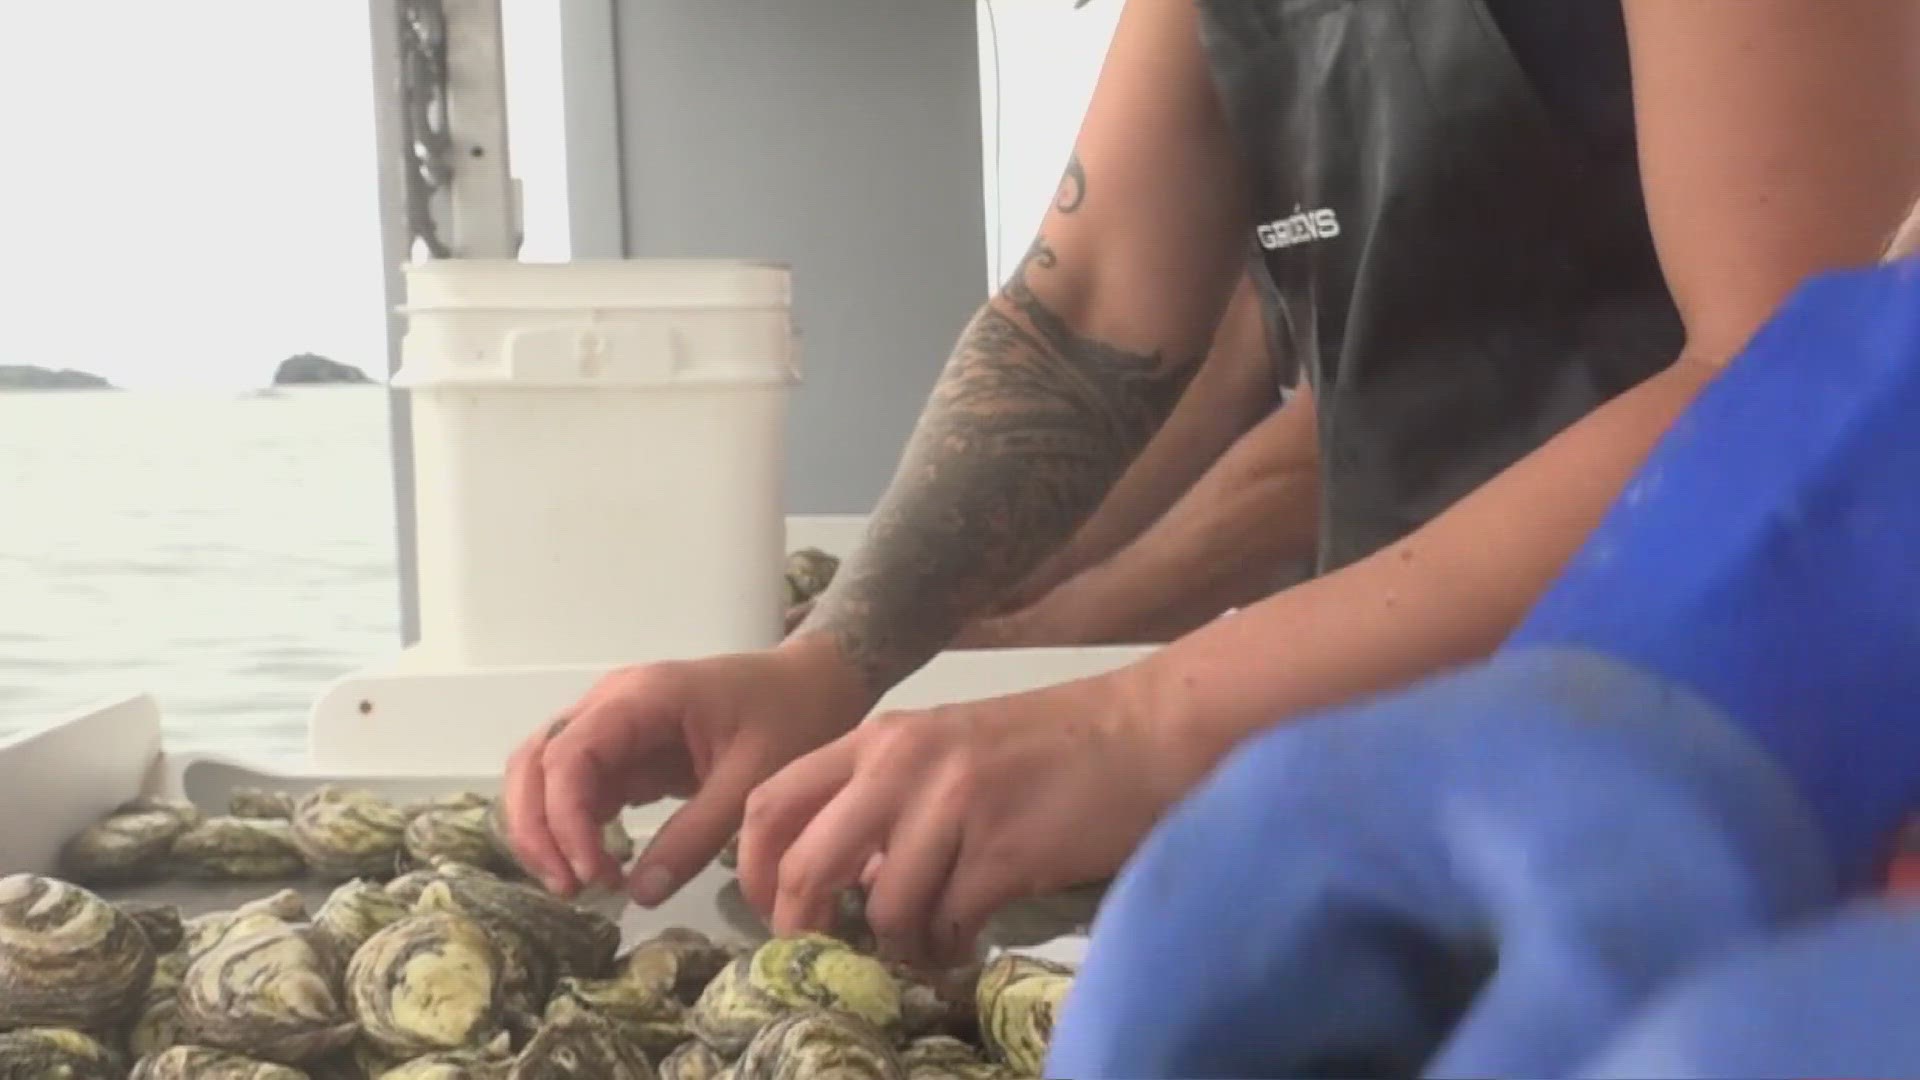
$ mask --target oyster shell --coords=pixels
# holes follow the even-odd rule
[[[242,932],[271,927],[274,923],[293,924],[306,922],[308,918],[304,898],[294,889],[282,889],[272,894],[243,904],[231,911],[210,913],[189,919],[183,924],[184,938],[180,948],[190,957],[196,956],[210,948],[237,930]]]
[[[1055,1018],[1072,984],[1072,972],[1064,966],[1037,958],[1005,953],[984,967],[976,992],[982,1038],[994,1058],[1024,1076],[1041,1076]]]
[[[310,1080],[305,1072],[282,1065],[259,1061],[234,1052],[199,1046],[176,1046],[142,1058],[127,1080]]]
[[[407,821],[399,809],[373,793],[325,784],[299,801],[294,810],[291,829],[294,844],[319,876],[339,880],[361,877],[385,878],[392,875]]]
[[[350,1043],[356,1031],[335,989],[335,970],[324,950],[313,943],[309,931],[258,915],[256,923],[244,930],[232,931],[190,961],[178,992],[180,1022],[195,1044],[245,1053],[281,1064],[309,1064]]]
[[[617,1026],[596,1014],[582,1011],[544,1024],[524,1048],[509,1074],[509,1080],[657,1080],[657,1075],[645,1054],[622,1034]]]
[[[978,1038],[977,983],[982,968],[973,965],[952,971],[936,973],[918,972],[903,965],[889,964],[889,969],[899,987],[901,1006],[901,1036],[908,1040],[944,1035],[967,1041]]]
[[[716,858],[716,862],[723,868],[730,871],[737,871],[739,838],[737,832],[723,847]]]
[[[115,905],[125,914],[139,925],[146,936],[150,947],[156,955],[168,954],[181,946],[184,936],[184,922],[177,906],[169,904],[128,900]]]
[[[817,548],[805,548],[789,553],[784,574],[788,587],[789,606],[797,605],[817,596],[828,588],[837,572],[840,562],[838,558]]]
[[[169,813],[180,819],[187,829],[200,824],[204,816],[198,807],[187,799],[169,796],[147,795],[129,800],[113,810],[116,815],[157,811]]]
[[[486,1047],[437,1052],[410,1060],[376,1075],[379,1080],[506,1080],[513,1058],[507,1036],[503,1033]]]
[[[715,1080],[728,1066],[728,1062],[704,1043],[697,1040],[691,1040],[684,1043],[660,1060],[657,1069],[659,1080]]]
[[[118,1053],[86,1034],[72,1029],[49,1027],[31,1027],[0,1034],[0,1080],[120,1080],[126,1065]]]
[[[508,867],[513,864],[501,861],[496,850],[488,818],[490,804],[476,807],[454,807],[429,809],[413,816],[404,827],[403,842],[405,854],[413,864],[432,866],[448,859],[481,868]]]
[[[155,955],[137,921],[80,886],[49,878],[20,874],[0,878],[0,1029],[67,1026],[100,1033],[124,1021],[148,981]]]
[[[900,991],[888,969],[878,961],[855,951],[843,942],[817,933],[769,940],[749,955],[731,962],[705,989],[688,1014],[693,1033],[725,1056],[740,1053],[759,1031],[776,1018],[797,1009],[820,1008],[843,1011],[890,1035],[899,1029],[901,1021]]]
[[[1019,1075],[1007,1067],[987,1061],[975,1047],[951,1036],[930,1036],[911,1042],[902,1053],[901,1058],[908,1080],[1020,1080]]]
[[[297,877],[304,873],[307,863],[295,845],[291,825],[284,820],[211,817],[178,836],[173,842],[168,861],[183,875],[207,879],[270,880]]]
[[[468,915],[492,931],[519,934],[541,953],[551,956],[556,975],[600,979],[611,974],[620,938],[619,927],[604,915],[574,906],[537,887],[454,866],[443,866],[443,877],[425,888],[415,908],[429,910],[449,910]]]
[[[658,996],[675,998],[685,1005],[692,1005],[704,989],[733,958],[731,953],[699,931],[681,927],[672,927],[635,946],[616,961],[618,978],[646,987]]]
[[[189,959],[185,951],[178,949],[163,955],[156,961],[152,976],[141,998],[138,1014],[127,1035],[127,1048],[138,1059],[185,1042],[185,1038],[178,1016],[178,988],[189,965]]]
[[[481,923],[445,911],[412,915],[373,934],[353,956],[346,970],[347,995],[354,1015],[368,1039],[393,1052],[413,1056],[485,1042],[498,1032],[502,1004],[501,955]]]
[[[494,801],[492,797],[477,792],[463,791],[438,795],[403,806],[403,813],[410,819],[422,813],[437,810],[459,810],[490,807]]]
[[[313,919],[314,932],[343,964],[374,933],[404,918],[408,913],[408,905],[379,886],[362,879],[355,879],[335,888]]]
[[[502,803],[495,801],[488,809],[486,816],[487,829],[495,858],[491,864],[502,867],[518,875],[524,875],[525,871],[512,847],[508,832]],[[635,843],[623,824],[617,817],[608,822],[603,832],[603,846],[618,864],[624,865],[631,860],[635,852]]]
[[[386,883],[384,890],[410,908],[414,906],[427,885],[440,879],[441,873],[434,869],[418,869],[406,872]]]
[[[123,885],[152,880],[161,876],[173,843],[189,826],[178,814],[160,809],[115,814],[98,821],[67,841],[58,854],[59,873],[76,884],[87,886]]]
[[[298,801],[291,794],[248,787],[234,789],[229,798],[228,813],[234,817],[254,819],[292,819]]]
[[[651,1060],[657,1060],[693,1037],[686,1023],[684,1007],[670,995],[657,993],[653,987],[620,979],[590,980],[562,978],[546,1008],[545,1019],[550,1022],[561,1020],[580,1011],[593,1012],[615,1024],[629,1040],[642,1049]]]
[[[882,1033],[856,1016],[830,1010],[804,1009],[781,1016],[759,1032],[732,1069],[737,1080],[811,1080],[816,1077],[832,1077],[836,1080],[904,1080],[903,1065]]]

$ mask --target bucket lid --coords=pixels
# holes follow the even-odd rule
[[[602,310],[785,309],[791,306],[791,270],[786,264],[769,261],[728,259],[593,259],[554,263],[523,262],[507,259],[438,259],[405,265],[407,299],[400,311],[598,309]]]

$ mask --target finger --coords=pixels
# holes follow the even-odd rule
[[[785,620],[785,632],[790,634],[802,624],[813,609],[815,602],[811,598],[787,609]]]
[[[905,786],[898,777],[878,778],[870,774],[856,774],[810,822],[780,860],[778,885],[770,927],[776,935],[830,930],[835,926],[841,892],[857,883],[861,872],[875,852],[879,851],[908,804]]]
[[[1026,892],[1009,862],[979,857],[978,849],[967,844],[963,836],[956,839],[952,865],[944,879],[940,895],[929,906],[927,937],[931,963],[938,966],[956,966],[974,960],[978,941],[992,915],[1008,903],[1019,898]]]
[[[579,884],[548,830],[545,813],[544,771],[543,758],[546,737],[544,729],[525,739],[510,758],[503,788],[505,822],[510,845],[516,857],[551,891],[558,895],[571,896]]]
[[[602,741],[594,736],[599,714],[588,712],[547,743],[541,755],[544,768],[544,803],[548,828],[570,871],[581,884],[617,881],[619,868],[605,849],[604,827],[621,805],[614,778],[614,763],[605,760]]]
[[[888,837],[884,859],[869,859],[860,877],[868,887],[866,918],[876,935],[883,954],[907,964],[919,966],[933,962],[941,951],[935,947],[930,932],[942,894],[954,869],[962,834],[960,814],[965,807],[935,793],[922,792],[912,803]]]
[[[753,790],[748,798],[738,851],[737,872],[744,895],[761,917],[771,919],[775,909],[783,857],[808,825],[852,777],[856,761],[855,736],[847,736],[794,760]]]
[[[747,799],[760,770],[752,754],[736,746],[723,753],[696,792],[666,821],[638,857],[628,875],[628,892],[637,904],[651,908],[663,902],[716,858],[723,846],[740,828]]]

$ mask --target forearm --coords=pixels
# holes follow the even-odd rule
[[[1107,560],[1080,573],[1011,619],[1015,636],[1051,645],[1170,641],[1209,622],[1225,610],[1257,602],[1273,592],[1279,569],[1310,557],[1316,548],[1318,521],[1319,473],[1310,398],[1302,400],[1264,421],[1237,444],[1202,481],[1134,543]]]
[[[1344,569],[1280,593],[1230,618],[1216,621],[1142,662],[1137,673],[1174,752],[1193,755],[1193,768],[1203,769],[1247,735],[1279,720],[1401,685],[1490,653],[1518,622],[1598,522],[1660,436],[1710,378],[1711,365],[1684,360],[1602,407],[1408,537]]]
[[[937,653],[969,619],[1032,571],[1080,525],[1173,409],[1193,364],[1169,361],[1160,349],[1127,348],[1080,332],[1074,317],[1086,290],[1071,281],[1053,283],[1051,298],[1043,299],[1029,277],[1056,271],[1057,257],[1042,239],[1012,281],[975,316],[938,381],[889,489],[876,507],[860,552],[848,561],[792,640],[801,648],[820,639],[831,641],[875,698]]]

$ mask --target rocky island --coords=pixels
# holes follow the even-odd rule
[[[0,365],[0,392],[22,390],[117,390],[107,379],[85,372],[68,369],[54,369],[30,365]]]
[[[288,358],[279,365],[273,377],[273,386],[320,385],[367,385],[374,382],[359,368],[310,353],[303,353]]]

